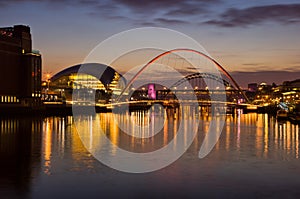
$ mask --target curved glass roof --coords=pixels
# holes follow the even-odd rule
[[[53,82],[64,76],[67,76],[71,74],[78,73],[82,73],[86,74],[91,75],[97,78],[105,85],[111,84],[112,80],[113,81],[116,71],[112,68],[109,66],[103,64],[95,63],[89,63],[85,64],[80,64],[73,66],[72,66],[61,71],[54,75],[50,80],[52,82]],[[122,76],[118,73],[122,78],[125,82],[126,80]]]

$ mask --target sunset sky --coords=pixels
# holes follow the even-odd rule
[[[41,51],[43,58],[43,71],[54,74],[64,68],[80,63],[98,43],[112,35],[128,29],[150,26],[169,28],[179,31],[195,39],[220,63],[240,81],[242,85],[249,82],[263,81],[280,83],[284,80],[300,78],[300,5],[299,0],[288,0],[284,1],[270,0],[254,0],[250,1],[242,0],[227,1],[223,0],[191,0],[187,1],[173,0],[155,0],[151,1],[127,0],[98,1],[93,0],[3,0],[0,3],[0,26],[3,27],[18,24],[30,25],[32,31],[34,48]]]

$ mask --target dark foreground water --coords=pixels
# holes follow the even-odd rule
[[[277,122],[276,119],[264,114],[250,113],[252,114],[226,115],[226,122],[219,140],[211,153],[203,159],[198,159],[198,153],[209,124],[210,118],[205,116],[192,117],[191,120],[200,120],[197,137],[189,148],[180,159],[167,167],[155,172],[140,174],[125,173],[109,168],[98,161],[90,154],[82,143],[71,117],[27,118],[0,118],[0,198],[41,198],[45,199],[60,198],[189,198],[300,198],[299,126],[286,121]],[[132,139],[120,131],[115,124],[112,113],[103,113],[82,121],[92,123],[99,120],[107,136],[113,143],[127,150],[143,152],[154,150],[167,144],[175,135],[177,117],[169,118],[162,131],[155,138],[143,139]],[[150,119],[141,113],[134,114],[121,116],[124,121],[136,121],[140,123],[148,123]],[[114,148],[99,147],[102,151],[113,156],[117,153]]]

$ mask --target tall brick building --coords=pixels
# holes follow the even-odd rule
[[[32,51],[32,42],[31,38],[30,27],[22,25],[16,25],[12,27],[6,27],[0,28],[0,104],[12,104],[17,103],[21,104],[25,106],[30,106],[40,102],[41,92],[41,71],[42,73],[41,64],[41,55],[37,52]]]

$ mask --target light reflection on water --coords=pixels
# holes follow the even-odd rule
[[[273,117],[266,114],[258,114],[254,113],[244,114],[240,112],[235,116],[227,115],[225,124],[220,139],[210,154],[202,160],[198,159],[198,152],[204,137],[208,133],[210,117],[206,115],[196,114],[192,117],[188,116],[191,121],[200,121],[198,134],[185,154],[177,161],[168,167],[153,173],[136,175],[121,173],[105,166],[97,161],[87,150],[96,146],[113,156],[117,153],[116,148],[108,148],[94,135],[99,133],[99,126],[95,125],[95,121],[99,121],[102,129],[113,144],[129,151],[140,152],[147,152],[159,149],[174,140],[173,151],[177,149],[176,145],[188,143],[175,141],[181,115],[178,110],[168,110],[166,119],[160,132],[155,132],[155,125],[159,123],[155,115],[141,112],[119,115],[111,113],[103,113],[87,117],[81,121],[90,128],[84,133],[89,133],[89,144],[84,146],[81,141],[71,117],[28,118],[0,118],[0,161],[0,194],[6,198],[64,198],[68,196],[77,196],[78,198],[88,195],[95,198],[100,195],[109,196],[125,196],[136,197],[143,193],[150,196],[163,197],[165,193],[176,196],[206,196],[211,195],[217,197],[226,194],[231,197],[245,196],[250,197],[299,196],[300,193],[297,188],[300,182],[299,141],[299,126],[286,121],[278,121]],[[116,124],[115,118],[135,135],[147,135],[146,138],[135,138],[123,132]],[[188,128],[186,122],[183,127]],[[148,138],[149,134],[154,136]],[[135,190],[137,186],[140,191]]]

